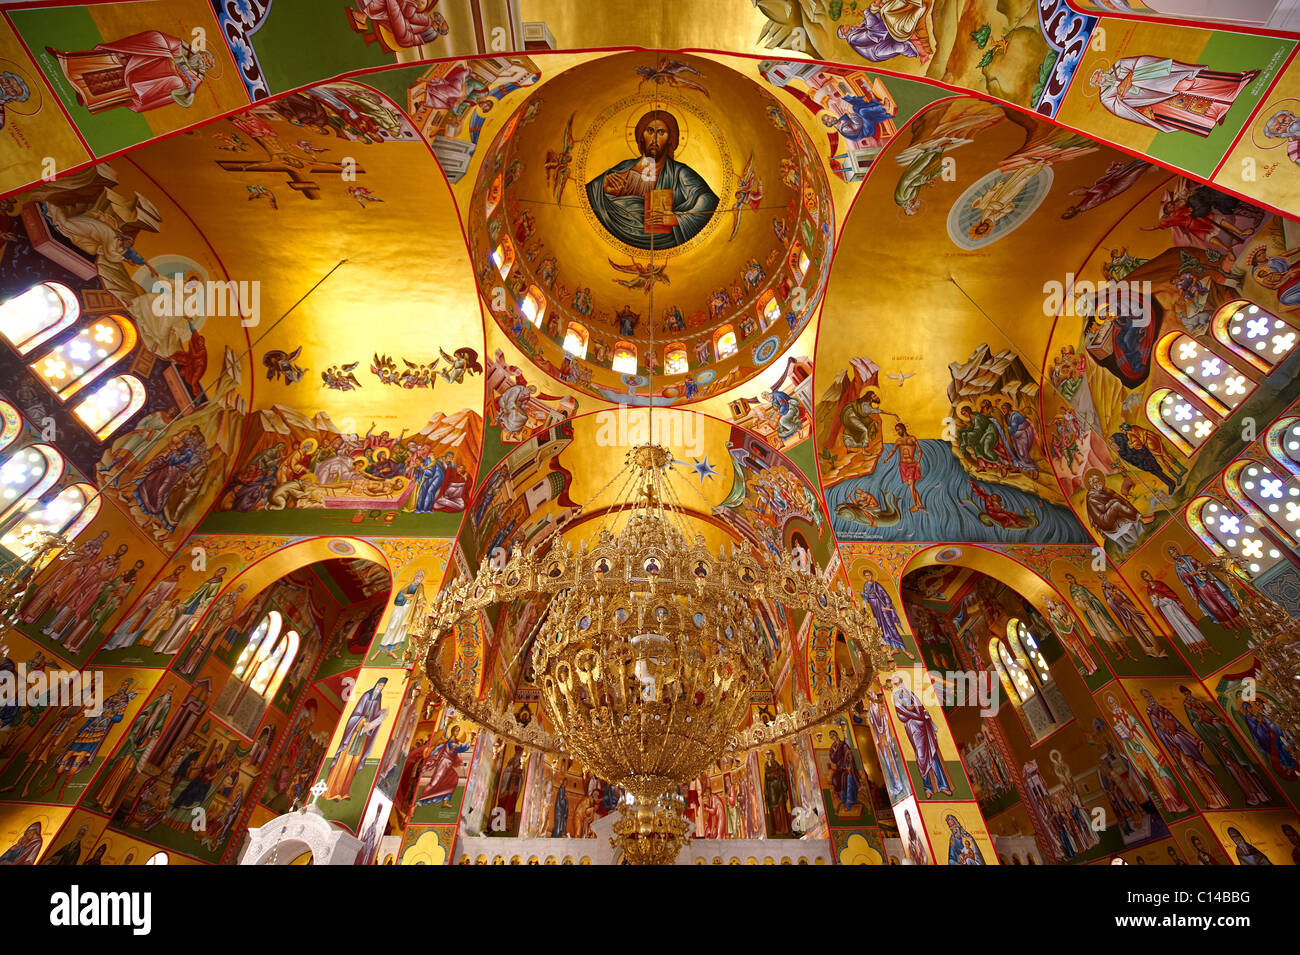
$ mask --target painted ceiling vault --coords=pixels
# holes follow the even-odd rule
[[[1300,475],[1300,451],[1288,451],[1300,339],[1300,93],[1295,36],[1266,27],[1274,4],[1033,0],[717,0],[710,4],[556,0],[140,0],[128,3],[6,5],[0,15],[0,362],[8,430],[51,434],[66,467],[46,489],[81,488],[99,504],[85,532],[123,536],[142,581],[166,580],[197,542],[221,541],[233,575],[291,542],[330,540],[329,563],[289,580],[390,621],[384,566],[399,591],[461,577],[504,547],[582,542],[613,499],[609,486],[631,446],[654,438],[670,448],[685,513],[707,544],[776,554],[798,546],[866,592],[878,577],[895,603],[949,615],[991,575],[1046,613],[1087,615],[1077,577],[1152,601],[1146,580],[1180,582],[1179,554],[1236,555],[1296,603],[1295,572],[1274,546],[1300,526],[1264,501],[1234,510],[1230,489]],[[482,645],[457,665],[484,690],[537,706],[520,658],[541,608],[521,605],[483,623]],[[777,641],[768,701],[816,693],[816,666],[835,653],[796,631]],[[44,331],[17,298],[39,283],[56,283],[93,322]],[[158,644],[139,656],[83,635],[69,660],[169,666]],[[1217,663],[1116,660],[1120,677],[1210,677]],[[370,666],[400,666],[387,643],[358,651]],[[105,639],[145,586],[97,621]],[[1217,530],[1237,511],[1272,534]]]

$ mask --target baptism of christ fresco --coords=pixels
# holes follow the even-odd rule
[[[620,162],[593,179],[586,186],[587,196],[596,217],[608,232],[627,245],[644,250],[673,248],[690,240],[708,223],[717,207],[718,198],[698,172],[673,157],[680,140],[679,121],[670,113],[656,108],[642,115],[635,126],[635,139],[641,155]]]

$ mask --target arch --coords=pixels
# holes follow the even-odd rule
[[[1016,706],[1022,705],[1036,693],[1036,689],[1025,670],[1015,658],[1014,654],[1008,651],[1006,643],[997,636],[990,638],[988,646],[989,658],[1010,701]]]
[[[1259,531],[1254,520],[1232,507],[1207,496],[1195,498],[1190,504],[1186,513],[1188,525],[1201,541],[1217,556],[1232,556],[1253,576],[1266,572],[1284,558]]]
[[[22,417],[15,406],[4,400],[0,400],[0,450],[7,448],[20,435],[22,428]]]
[[[768,289],[761,294],[756,302],[755,309],[764,328],[768,327],[781,316],[781,305],[774,289]]]
[[[124,425],[142,406],[146,397],[146,387],[134,375],[124,374],[110,379],[81,401],[73,409],[73,413],[94,435],[97,440],[104,440]]]
[[[57,282],[45,282],[34,285],[0,305],[0,332],[20,355],[26,355],[76,322],[81,314],[80,304],[75,294],[67,286]]]
[[[735,355],[738,351],[738,341],[733,326],[728,323],[722,325],[714,332],[712,340],[716,359],[720,361]]]
[[[503,236],[500,243],[490,253],[491,260],[503,280],[508,276],[515,262],[515,252],[513,244],[508,236]]]
[[[360,841],[345,829],[337,828],[325,819],[318,808],[312,804],[304,811],[286,813],[264,822],[259,828],[249,828],[246,847],[239,861],[239,865],[291,865],[306,853],[310,853],[313,865],[353,864],[361,845]]]
[[[1247,458],[1233,462],[1225,472],[1223,480],[1226,491],[1233,502],[1262,526],[1270,527],[1279,534],[1286,543],[1293,546],[1300,544],[1300,488],[1289,473],[1278,474],[1262,462]]]
[[[1266,434],[1264,443],[1270,455],[1293,475],[1300,475],[1300,417],[1288,416],[1277,420]]]
[[[101,499],[93,487],[85,482],[66,486],[51,500],[28,508],[19,521],[0,537],[0,545],[26,560],[34,553],[27,536],[40,530],[63,535],[69,540],[75,539],[99,512]]]
[[[590,341],[590,334],[586,327],[577,322],[569,321],[566,326],[563,343],[563,351],[579,359],[585,359]]]
[[[84,327],[71,339],[57,346],[29,365],[31,369],[55,394],[59,399],[65,401],[90,384],[133,349],[137,340],[137,333],[133,324],[122,315],[109,314],[100,317]]]
[[[1231,409],[1211,391],[1211,384],[1218,390],[1217,382],[1224,368],[1232,366],[1203,344],[1196,341],[1183,332],[1170,332],[1159,340],[1156,350],[1157,363],[1180,385],[1185,393],[1193,396],[1206,404],[1218,417],[1226,417]]]
[[[64,466],[62,455],[51,446],[44,444],[35,444],[17,450],[8,455],[0,465],[0,523],[4,522],[42,496],[54,485],[62,474]]]
[[[1046,682],[1051,680],[1050,669],[1032,633],[1024,622],[1017,618],[1012,618],[1007,625],[1008,639],[1016,648],[1018,657],[1040,681]]]
[[[152,855],[145,861],[144,865],[169,865],[169,854],[165,851],[160,850]]]
[[[636,375],[638,366],[638,358],[636,346],[628,341],[617,341],[613,348],[611,367],[616,372],[629,375]]]
[[[529,285],[520,303],[520,310],[525,320],[529,322],[536,327],[540,327],[547,309],[547,299],[539,287],[535,285]]]
[[[664,367],[665,373],[671,375],[689,373],[689,355],[684,342],[675,342],[665,346],[665,358]]]
[[[1170,388],[1161,388],[1152,392],[1146,403],[1146,415],[1149,421],[1186,456],[1193,454],[1219,427],[1208,418],[1188,400]]]
[[[788,262],[797,282],[802,282],[808,272],[811,265],[811,260],[800,242],[796,242],[792,245],[789,255]]]
[[[1236,355],[1244,359],[1257,370],[1267,374],[1296,347],[1298,332],[1295,326],[1245,300],[1237,300],[1224,305],[1216,314],[1211,325],[1213,337]]]

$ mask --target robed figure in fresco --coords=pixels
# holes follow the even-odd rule
[[[459,769],[462,765],[461,755],[469,750],[470,743],[461,741],[461,727],[453,723],[447,733],[446,739],[432,748],[422,764],[419,778],[420,786],[417,792],[416,806],[426,806],[449,801],[454,795],[459,782]]]
[[[329,765],[326,779],[327,789],[322,798],[336,801],[350,798],[350,789],[355,775],[369,754],[381,725],[388,712],[382,705],[382,696],[388,677],[381,677],[371,688],[362,694],[347,721],[343,735]]]
[[[763,773],[763,791],[771,835],[778,836],[791,834],[789,804],[789,782],[785,768],[775,757],[774,751],[770,749],[765,751]]]
[[[96,113],[123,106],[140,113],[170,105],[192,106],[196,89],[215,66],[214,55],[205,49],[193,49],[179,39],[156,30],[149,30],[109,42],[96,44],[91,50],[68,52],[47,48],[48,52],[56,58],[64,75],[75,90],[79,104]]]
[[[1165,132],[1187,131],[1203,137],[1209,135],[1224,119],[1241,91],[1258,76],[1260,71],[1226,72],[1150,55],[1120,58],[1109,71],[1095,70],[1090,78],[1090,86],[1098,88],[1102,104],[1116,116]]]
[[[951,796],[954,790],[946,773],[935,723],[922,702],[906,686],[898,685],[893,694],[895,712],[913,746],[917,765],[926,797],[933,797],[937,792]]]
[[[639,119],[635,128],[635,138],[641,156],[621,161],[586,184],[587,198],[597,219],[618,240],[637,249],[670,249],[687,242],[707,224],[717,207],[718,198],[699,173],[674,157],[680,138],[678,120],[666,110],[650,110]]]

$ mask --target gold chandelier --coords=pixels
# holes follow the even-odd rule
[[[423,629],[411,643],[409,659],[425,670],[435,687],[463,716],[513,742],[557,756],[577,758],[594,775],[625,790],[613,841],[631,864],[670,864],[688,835],[677,790],[721,760],[784,739],[833,718],[863,696],[874,674],[892,666],[874,621],[841,584],[833,588],[808,560],[787,552],[778,559],[738,550],[710,552],[702,534],[693,533],[669,476],[675,467],[671,452],[658,444],[633,447],[614,482],[623,479],[614,507],[603,516],[596,532],[575,552],[567,541],[543,551],[518,548],[498,567],[484,559],[475,578],[444,590],[433,603]],[[549,601],[531,645],[531,661],[550,731],[535,721],[519,722],[507,703],[480,698],[450,676],[446,642],[495,605],[520,604],[537,596]],[[803,701],[765,723],[749,722],[751,692],[771,684],[756,606],[766,599],[838,631],[847,643],[855,672],[817,701]]]

